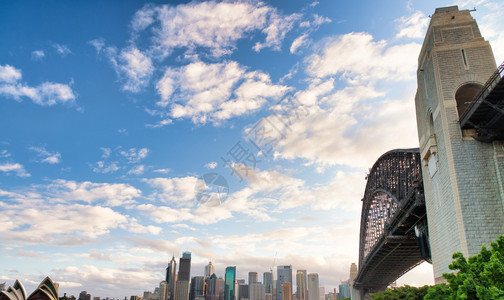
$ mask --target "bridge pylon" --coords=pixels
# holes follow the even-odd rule
[[[482,139],[478,132],[479,126],[461,128],[459,120],[496,69],[496,64],[490,44],[482,36],[476,22],[472,17],[469,10],[459,10],[457,6],[438,8],[432,16],[419,58],[417,74],[418,86],[416,97],[416,111],[428,227],[435,281],[437,283],[443,282],[442,273],[451,272],[448,268],[454,252],[462,252],[466,257],[478,253],[483,244],[488,244],[504,232],[504,141],[494,138]]]

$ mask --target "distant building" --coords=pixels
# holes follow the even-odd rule
[[[268,294],[272,294],[273,292],[273,277],[272,272],[264,272],[263,275],[263,283],[265,286],[265,293]]]
[[[206,288],[205,291],[205,299],[208,300],[219,300],[220,294],[220,282],[214,272],[210,277],[205,279]]]
[[[213,273],[214,275],[214,267],[211,261],[210,261],[208,265],[205,266],[204,275],[205,278],[209,278]]]
[[[288,266],[278,266],[277,269],[277,280],[276,284],[277,292],[276,290],[277,300],[282,300],[283,298],[283,292],[282,283],[289,282],[292,288],[292,268],[289,264]],[[292,290],[290,294],[292,297]]]
[[[309,273],[311,274],[307,274],[308,286],[308,300],[320,300],[320,296],[319,277],[317,273]]]
[[[296,286],[297,284],[296,295],[297,299],[302,300],[308,300],[307,297],[307,271],[305,270],[297,270],[296,277]]]
[[[131,297],[130,295],[130,300],[142,300],[142,297],[140,296],[132,295]]]
[[[249,285],[244,283],[240,283],[238,286],[238,288],[237,299],[241,299],[244,298],[248,299],[249,297]]]
[[[325,288],[323,287],[319,287],[319,299],[321,300],[325,300]]]
[[[190,286],[189,299],[192,300],[196,300],[196,298],[200,296],[204,296],[205,282],[205,277],[203,276],[194,276],[196,277],[192,277]]]
[[[175,287],[175,300],[188,300],[189,298],[190,279],[191,257],[191,252],[185,251],[179,261],[179,270]]]
[[[289,282],[282,282],[282,300],[292,300],[292,284]]]
[[[165,281],[161,281],[163,282],[160,282],[158,290],[159,300],[166,300],[168,296],[168,283]]]
[[[249,284],[249,300],[262,300],[266,298],[265,287],[265,285],[261,283],[257,282]]]
[[[175,287],[177,279],[177,274],[176,270],[177,264],[175,259],[173,255],[171,262],[168,263],[168,267],[166,269],[166,276],[165,280],[167,283],[167,299],[174,300],[175,291]],[[159,300],[163,300],[165,299],[161,299]]]
[[[231,267],[227,267],[225,271],[225,283],[224,300],[235,300],[235,293],[236,273],[236,268],[237,267],[233,266]]]
[[[144,291],[143,298],[143,300],[152,300],[152,297],[153,293],[149,291]]]
[[[4,282],[5,283],[0,283],[0,292],[6,290],[6,283]]]
[[[101,300],[100,297],[93,297],[93,300]]]
[[[92,298],[91,294],[88,294],[87,291],[81,291],[79,295],[79,296],[78,300],[91,300]]]
[[[349,280],[345,281],[342,281],[340,285],[338,286],[339,290],[339,295],[340,299],[349,298],[351,297],[350,284]]]

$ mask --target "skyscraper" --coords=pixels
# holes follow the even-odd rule
[[[236,266],[231,266],[233,267],[227,267],[225,271],[225,287],[224,300],[235,300],[235,293],[236,273]]]
[[[292,269],[291,265],[287,265],[289,266],[278,266],[277,269],[277,280],[276,284],[277,292],[276,290],[277,296],[277,300],[282,300],[283,296],[282,283],[286,282],[290,283],[292,288]],[[292,290],[291,293],[292,295]]]
[[[282,300],[292,300],[292,284],[289,282],[283,282],[282,285]]]
[[[265,293],[265,285],[257,282],[254,283],[249,284],[249,300],[263,300],[266,298]]]
[[[211,261],[210,261],[208,265],[205,266],[204,274],[205,278],[209,278],[214,272],[214,267]]]
[[[249,272],[248,275],[248,283],[249,290],[248,292],[250,296],[251,283],[257,283],[258,281],[258,273],[256,272]]]
[[[317,273],[311,273],[307,275],[308,281],[308,300],[319,300],[320,296],[319,277]]]
[[[206,278],[206,284],[205,299],[210,300],[218,300],[219,296],[220,286],[219,287],[220,282],[214,272],[209,278]]]
[[[190,300],[194,300],[199,296],[204,296],[205,282],[205,277],[203,276],[196,276],[191,279],[190,289],[189,298]]]
[[[264,272],[263,275],[263,282],[265,286],[265,293],[268,294],[272,294],[273,292],[273,277],[271,272]]]
[[[297,283],[296,295],[299,300],[307,300],[307,274],[306,270],[297,270],[296,277],[296,285]]]
[[[175,300],[189,300],[189,287],[190,277],[191,257],[191,253],[186,251],[183,254],[179,261],[179,270],[178,277],[176,282],[175,291]]]
[[[166,270],[166,281],[168,285],[167,288],[167,298],[171,300],[174,300],[175,290],[175,286],[177,279],[176,268],[176,264],[177,266],[174,256],[173,256],[171,261],[170,261]],[[163,300],[165,299],[161,299],[159,300]]]

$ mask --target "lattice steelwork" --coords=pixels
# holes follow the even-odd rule
[[[381,156],[376,162],[367,177],[367,183],[363,203],[361,219],[360,248],[360,264],[362,264],[381,238],[387,234],[387,226],[390,222],[394,214],[403,201],[407,201],[410,193],[415,187],[417,182],[421,179],[421,174],[419,152],[418,148],[413,149],[402,149],[389,151]]]
[[[394,200],[394,199],[387,194],[383,192],[378,192],[371,198],[367,218],[367,225],[365,237],[365,242],[364,255],[367,256],[377,242],[383,235],[385,230],[385,226],[386,222],[390,219],[398,207],[398,204]]]

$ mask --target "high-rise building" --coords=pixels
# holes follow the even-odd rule
[[[206,284],[205,297],[206,300],[219,300],[220,284],[220,282],[214,272],[210,277],[205,279]]]
[[[292,300],[292,284],[289,282],[282,282],[282,300]]]
[[[143,300],[152,300],[152,297],[153,293],[149,291],[144,291],[143,298]]]
[[[208,265],[205,266],[204,274],[205,278],[209,278],[214,272],[214,267],[211,261],[210,261]]]
[[[171,260],[168,264],[168,266],[166,270],[166,277],[165,281],[166,281],[168,285],[167,288],[167,299],[172,300],[174,300],[175,291],[175,287],[177,279],[176,267],[177,265],[174,255]],[[164,299],[159,299],[162,300]]]
[[[272,272],[264,272],[263,275],[263,283],[265,286],[265,293],[268,294],[272,294],[273,292],[273,277]]]
[[[81,300],[91,300],[92,298],[91,299],[91,294],[88,294],[87,291],[82,291],[80,294],[78,299]]]
[[[238,286],[237,300],[242,299],[248,299],[249,297],[249,285],[244,283],[239,283]]]
[[[159,300],[166,300],[168,297],[168,283],[166,281],[162,281],[161,283],[160,281],[158,292],[159,290]]]
[[[320,296],[319,277],[317,273],[311,273],[307,275],[308,285],[308,300],[319,300]]]
[[[224,300],[235,300],[235,293],[236,273],[236,266],[231,266],[233,267],[227,267],[225,271],[225,283]]]
[[[189,290],[190,286],[189,285],[189,281],[182,280],[178,280],[176,284],[175,293],[175,300],[188,300],[189,298]]]
[[[249,272],[248,275],[248,284],[259,282],[258,277],[258,273],[256,272]]]
[[[282,300],[283,298],[283,294],[282,283],[286,282],[290,283],[292,288],[292,268],[289,264],[288,266],[278,266],[277,269],[277,275],[276,290],[277,300]],[[292,292],[291,290],[291,294],[292,296]]]
[[[299,300],[307,300],[307,271],[305,270],[297,270],[296,277],[296,283],[297,287],[296,291],[296,295]]]
[[[205,282],[205,277],[203,276],[194,276],[196,277],[192,277],[190,287],[189,300],[194,300],[198,298],[196,297],[203,296],[204,296]]]
[[[325,300],[325,287],[319,287],[319,300]]]
[[[265,289],[265,285],[261,283],[257,282],[249,284],[249,300],[263,300],[266,298]]]
[[[175,300],[189,300],[189,291],[191,259],[191,253],[187,251],[182,253],[183,254],[179,261],[179,271],[175,287]]]

